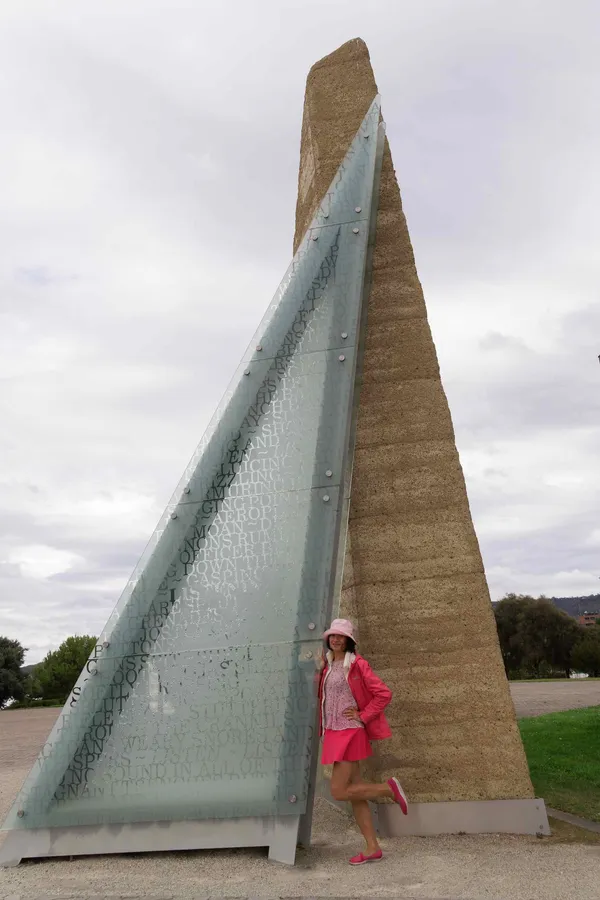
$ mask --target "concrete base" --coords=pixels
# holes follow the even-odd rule
[[[25,858],[55,857],[165,851],[247,847],[269,847],[269,860],[294,866],[300,819],[299,815],[274,817],[121,824],[10,831],[0,850],[0,866],[16,866]]]
[[[467,834],[496,833],[550,835],[550,830],[544,801],[539,799],[515,799],[509,800],[446,802],[419,803],[409,804],[408,816],[404,816],[397,804],[380,804],[376,806],[378,833],[384,837],[396,837],[406,835],[416,835],[420,836],[463,833]]]
[[[411,803],[409,798],[408,816],[404,816],[396,803],[370,803],[376,830],[381,837],[395,837],[407,835],[425,836],[429,835],[452,834],[506,833],[511,834],[551,834],[544,799],[515,799],[484,801],[458,801],[419,803]],[[315,792],[327,802],[347,814],[352,816],[352,805],[345,801],[336,801],[330,796],[329,779],[320,771]]]

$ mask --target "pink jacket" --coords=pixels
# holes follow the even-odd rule
[[[355,700],[369,740],[379,740],[390,737],[392,733],[383,711],[389,704],[392,698],[392,693],[385,683],[373,672],[367,660],[357,654],[347,653],[344,662],[344,671],[350,688]],[[330,650],[320,675],[318,691],[320,707],[320,734],[324,733],[324,719],[325,683],[333,656]]]

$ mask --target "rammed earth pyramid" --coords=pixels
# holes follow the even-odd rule
[[[394,737],[376,747],[371,776],[380,780],[399,774],[420,819],[403,819],[392,805],[380,808],[380,825],[391,830],[548,830],[544,804],[535,800],[499,648],[491,604],[448,409],[389,146],[386,138],[376,201],[376,231],[371,267],[353,461],[352,492],[340,614],[357,621],[361,650],[395,693],[389,712]],[[307,81],[303,123],[295,240],[298,244],[355,130],[378,90],[364,41],[352,40],[313,66]]]
[[[230,386],[4,825],[9,832],[0,860],[13,865],[23,857],[235,846],[268,846],[271,859],[293,863],[297,841],[309,841],[317,755],[315,668],[322,632],[337,610],[358,622],[361,647],[396,694],[390,712],[395,737],[375,755],[375,776],[400,775],[412,802],[411,813],[400,825],[388,804],[379,811],[383,831],[547,831],[544,803],[534,799],[500,656],[486,584],[447,408],[365,44],[354,40],[312,68],[308,81],[303,127],[297,217],[296,254]]]

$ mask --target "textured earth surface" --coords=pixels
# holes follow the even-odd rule
[[[600,680],[574,679],[568,680],[552,682],[513,682],[510,686],[514,705],[518,717],[534,716],[571,709],[600,705]]]
[[[296,867],[292,869],[268,863],[265,851],[206,851],[66,859],[23,863],[18,869],[0,869],[0,900],[126,900],[182,900],[208,898],[280,897],[397,898],[420,900],[561,900],[568,896],[578,900],[597,900],[600,881],[600,842],[580,842],[584,834],[561,824],[559,833],[549,839],[495,835],[392,839],[381,842],[386,855],[382,863],[351,869],[346,860],[360,848],[360,839],[350,819],[321,800],[316,803],[314,841],[309,851],[299,851]],[[58,710],[0,712],[0,819],[5,814],[56,717]],[[562,693],[570,685],[527,685],[534,711],[538,690]],[[576,684],[572,700],[580,696],[581,684]]]

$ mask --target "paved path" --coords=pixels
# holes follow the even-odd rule
[[[351,868],[346,860],[360,848],[360,838],[353,823],[342,813],[318,799],[315,809],[313,844],[308,851],[299,851],[294,869],[269,864],[264,850],[182,852],[48,860],[27,862],[14,869],[0,869],[0,900],[180,900],[202,900],[206,898],[348,898],[355,897],[405,900],[565,900],[565,885],[570,885],[577,900],[597,900],[600,877],[600,843],[560,843],[561,836],[539,840],[535,837],[502,835],[450,835],[428,838],[383,839],[384,860],[376,865]],[[59,711],[43,709],[27,711],[0,712],[0,821],[5,814]]]
[[[583,679],[565,679],[564,681],[550,682],[512,682],[510,686],[513,700],[518,717],[534,716],[571,709],[600,705],[600,681],[590,681]]]
[[[22,782],[27,775],[39,751],[43,745],[60,711],[54,708],[43,709],[4,711],[0,713],[0,825],[4,819]],[[3,838],[0,833],[0,843]]]

